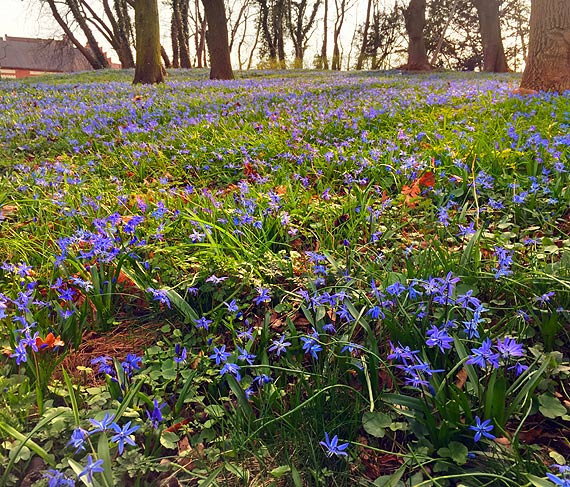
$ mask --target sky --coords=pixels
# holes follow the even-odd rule
[[[46,14],[42,20],[39,16],[39,9],[27,0],[0,0],[0,34],[3,38],[4,35],[28,37],[32,37],[49,36],[57,31],[52,24],[51,18]]]

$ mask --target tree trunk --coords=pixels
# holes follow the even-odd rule
[[[521,84],[522,89],[562,92],[570,89],[570,2],[566,0],[532,0],[531,9],[529,50],[526,65]]]
[[[402,66],[401,69],[416,71],[430,70],[431,66],[429,62],[425,45],[424,30],[426,22],[425,14],[426,8],[426,0],[411,0],[408,6],[404,13],[405,25],[409,40],[408,51],[408,59],[406,65]]]
[[[225,9],[224,0],[202,0],[204,7],[208,29],[206,35],[210,59],[210,79],[218,79],[225,80],[234,79],[231,63],[228,38],[227,22]]]
[[[372,5],[372,0],[368,0],[367,6],[367,10],[363,32],[363,37],[360,52],[358,57],[356,66],[356,70],[361,70],[365,59],[368,40],[368,34],[370,22],[370,16]]]
[[[472,0],[475,6],[478,14],[481,37],[483,48],[483,70],[486,72],[507,72],[509,71],[502,41],[499,14],[499,0]]]
[[[346,11],[346,0],[335,0],[335,3],[337,15],[333,31],[333,45],[332,68],[334,70],[341,70],[341,58],[339,42],[341,30],[344,22]]]
[[[157,0],[135,0],[135,21],[136,43],[136,61],[135,74],[133,83],[139,83],[150,84],[159,83],[164,81],[163,69],[161,63],[161,50],[159,26],[159,17]]]
[[[323,30],[323,40],[320,57],[318,61],[318,69],[328,70],[329,68],[327,53],[327,46],[328,40],[327,36],[328,30],[328,0],[324,0],[324,7]]]

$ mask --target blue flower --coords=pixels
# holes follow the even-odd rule
[[[240,371],[240,367],[236,364],[226,362],[224,366],[220,371],[220,375],[224,375],[228,373],[232,374],[236,379],[239,382],[241,379]]]
[[[494,440],[496,437],[490,433],[495,427],[491,424],[490,418],[482,422],[480,418],[476,415],[475,420],[476,424],[468,427],[475,432],[474,439],[475,442],[478,442],[481,438],[483,436],[489,439]]]
[[[135,446],[135,441],[129,436],[140,428],[139,424],[131,427],[131,421],[128,421],[122,429],[117,423],[111,423],[111,428],[117,433],[110,440],[118,444],[118,451],[121,456],[124,450],[125,443],[130,445]]]
[[[306,354],[310,354],[314,359],[318,359],[318,352],[322,351],[322,346],[318,343],[314,337],[301,337],[301,340],[303,343],[302,349],[304,350]],[[318,339],[318,334],[317,337]]]
[[[43,478],[48,479],[48,487],[74,487],[76,482],[72,479],[67,477],[64,473],[54,469],[49,469],[44,473]]]
[[[238,347],[237,345],[237,349],[239,353],[238,358],[238,360],[241,360],[246,362],[252,365],[257,355],[249,353],[245,348]]]
[[[223,345],[220,348],[214,347],[214,353],[208,357],[216,361],[216,365],[220,365],[221,363],[225,363],[227,360],[231,355],[231,353],[225,351],[227,346]]]
[[[228,312],[233,313],[237,313],[239,310],[239,308],[235,299],[234,299],[229,303],[224,303],[226,306],[228,310]]]
[[[100,421],[90,418],[89,420],[92,425],[96,428],[88,433],[91,435],[100,432],[104,432],[110,428],[114,418],[114,414],[106,413],[103,419]]]
[[[257,287],[258,295],[253,301],[256,305],[259,305],[264,302],[270,302],[271,300],[271,295],[269,289],[265,288]]]
[[[350,443],[338,444],[339,440],[337,434],[330,440],[329,435],[326,431],[325,433],[325,440],[318,443],[325,448],[327,456],[332,457],[333,455],[340,456],[345,456],[349,455],[344,451],[348,448],[349,444]]]
[[[455,340],[451,337],[450,337],[445,329],[439,330],[434,324],[431,329],[427,331],[427,336],[430,338],[425,342],[429,347],[433,347],[437,346],[443,354],[445,350],[452,349],[451,344]]]
[[[145,290],[153,295],[153,300],[165,305],[169,308],[171,307],[170,301],[167,295],[167,291],[165,290],[148,287],[148,288]]]
[[[139,371],[142,362],[142,358],[137,356],[136,354],[129,353],[125,359],[121,364],[126,374],[129,376],[135,371]]]
[[[498,338],[496,347],[499,352],[502,359],[507,360],[514,357],[522,357],[524,354],[524,350],[522,345],[517,343],[514,339],[508,337],[504,337],[506,338],[502,341]]]
[[[87,460],[87,464],[83,470],[82,470],[78,476],[80,478],[85,475],[90,484],[93,480],[93,474],[95,473],[104,472],[104,468],[102,467],[103,461],[102,459],[94,461],[91,455],[88,455]]]
[[[70,441],[68,442],[66,446],[72,445],[76,449],[75,453],[85,449],[84,444],[88,436],[88,432],[81,427],[77,427],[72,433]]]
[[[272,340],[272,345],[268,348],[268,352],[275,352],[277,356],[280,356],[280,354],[286,352],[287,348],[287,347],[291,345],[291,343],[285,341],[285,335],[281,335],[281,337],[277,340]]]
[[[209,328],[209,326],[212,322],[212,320],[209,320],[204,317],[201,317],[201,318],[193,320],[196,326],[196,328],[203,328],[206,330],[210,329]]]
[[[25,344],[24,342],[20,341],[16,347],[13,354],[10,355],[10,358],[15,358],[16,360],[16,364],[19,365],[24,362],[27,362],[27,355],[26,351]]]
[[[158,400],[154,398],[153,404],[153,408],[152,412],[146,411],[147,416],[153,427],[157,430],[159,423],[163,421],[163,416],[161,412],[162,408],[166,407],[166,404],[159,405]]]
[[[187,358],[187,349],[176,343],[175,347],[175,351],[174,362],[179,363],[180,363],[184,362]]]
[[[482,344],[481,348],[475,348],[471,349],[473,354],[466,362],[466,364],[474,364],[480,366],[478,367],[484,368],[488,365],[490,365],[494,368],[498,368],[499,364],[498,360],[499,358],[499,354],[492,351],[492,343],[490,339],[486,338]]]
[[[559,472],[563,477],[561,478],[550,473],[547,473],[546,476],[556,485],[564,487],[570,487],[570,466],[553,464],[552,467],[557,468]]]

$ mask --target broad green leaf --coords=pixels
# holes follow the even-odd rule
[[[177,444],[180,439],[175,433],[167,431],[163,431],[160,438],[160,442],[163,447],[170,449],[175,449],[177,448]]]
[[[440,448],[438,451],[438,456],[446,458],[450,458],[459,465],[463,465],[467,462],[468,454],[468,449],[464,444],[457,442],[453,441],[449,443],[448,447]]]
[[[283,465],[273,469],[270,473],[272,477],[279,478],[291,472],[291,467],[288,465]]]
[[[363,416],[362,422],[364,428],[367,433],[377,438],[383,438],[385,434],[385,429],[390,427],[392,422],[392,418],[387,414],[379,412],[366,412]]]
[[[547,394],[543,394],[538,397],[539,403],[540,403],[539,410],[545,417],[552,419],[565,415],[567,412],[566,408],[562,405],[558,399],[551,395]]]

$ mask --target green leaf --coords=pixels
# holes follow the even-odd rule
[[[367,433],[377,438],[383,438],[385,435],[385,429],[390,427],[392,423],[392,418],[387,414],[379,412],[366,412],[363,416],[362,422],[364,428]]]
[[[468,448],[460,442],[451,441],[447,447],[441,448],[437,451],[439,456],[445,458],[450,458],[458,465],[462,465],[467,462],[468,454]]]
[[[163,431],[160,437],[160,442],[163,447],[170,449],[175,449],[177,448],[177,444],[180,439],[179,438],[175,433],[167,431]]]
[[[276,478],[279,478],[291,472],[291,467],[288,465],[282,465],[271,470],[270,475]]]
[[[538,397],[539,403],[540,403],[539,410],[545,417],[552,419],[565,415],[567,412],[566,408],[562,405],[558,399],[551,395],[547,394],[543,394]]]
[[[209,405],[204,408],[204,411],[210,416],[214,418],[221,418],[225,415],[226,411],[225,410],[222,406],[216,405]]]
[[[540,478],[530,474],[527,474],[528,478],[531,484],[536,487],[553,487],[553,484],[547,480]]]
[[[103,465],[104,471],[102,474],[105,483],[107,487],[111,487],[115,485],[113,479],[112,469],[112,465],[109,447],[109,440],[105,434],[100,434],[98,442],[97,450],[97,454],[98,458],[103,460]]]

